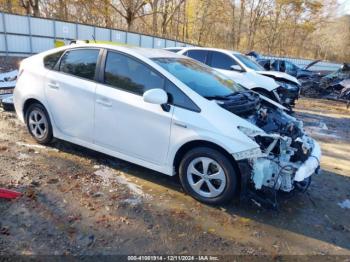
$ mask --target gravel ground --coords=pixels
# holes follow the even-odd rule
[[[252,202],[215,207],[202,205],[183,193],[176,177],[168,177],[135,165],[59,140],[50,147],[37,145],[13,113],[0,112],[0,187],[12,188],[23,193],[22,197],[14,201],[0,200],[0,255],[78,255],[123,254],[153,254],[267,255],[275,257],[281,255],[350,255],[350,209],[346,204],[350,197],[350,114],[343,104],[324,100],[301,99],[297,105],[296,114],[305,121],[306,130],[321,143],[323,153],[321,174],[315,176],[308,192],[282,202],[278,211],[262,209]]]

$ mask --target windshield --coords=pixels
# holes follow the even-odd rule
[[[152,60],[158,64],[177,78],[193,90],[202,96],[207,98],[212,97],[228,96],[236,92],[245,90],[244,88],[230,79],[213,69],[198,62],[191,59],[183,58],[153,58]]]
[[[266,71],[265,68],[260,65],[246,56],[241,54],[233,54],[237,59],[247,67],[255,71]]]

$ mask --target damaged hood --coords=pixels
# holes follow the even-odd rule
[[[238,73],[234,71],[231,71],[219,69],[214,69],[220,72],[234,81],[248,89],[259,88],[263,88],[270,92],[279,87],[279,86],[274,80],[269,77],[261,75],[254,71],[250,71],[242,73]]]
[[[307,70],[312,66],[322,61],[323,60],[316,60],[312,62],[305,66],[303,69]]]
[[[286,80],[295,83],[295,84],[300,85],[300,82],[294,77],[288,74],[283,72],[273,71],[257,71],[258,73],[263,75],[266,76],[271,77],[277,80]]]
[[[255,71],[249,71],[245,73],[242,74],[244,75],[254,82],[256,88],[257,87],[261,87],[269,91],[273,91],[274,89],[278,88],[279,85],[272,79],[269,77],[263,75]]]

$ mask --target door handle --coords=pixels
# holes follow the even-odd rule
[[[48,86],[53,89],[59,89],[59,84],[51,82],[47,84],[49,85]]]
[[[97,103],[103,106],[108,107],[112,107],[112,103],[107,100],[97,99],[96,102]]]
[[[177,121],[174,121],[174,125],[184,128],[187,128],[187,125],[185,123]]]

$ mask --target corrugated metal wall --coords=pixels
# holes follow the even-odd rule
[[[94,35],[96,40],[103,41],[110,41],[137,46],[152,48],[160,48],[180,46],[192,46],[182,42],[145,35],[117,30],[67,22],[11,14],[0,12],[0,55],[10,55],[25,56],[41,52],[53,48],[55,40],[64,40],[68,41],[77,39],[82,40],[92,40]]]
[[[77,39],[82,40],[92,40],[94,35],[96,40],[105,41],[110,41],[137,46],[152,48],[191,46],[191,45],[181,42],[145,35],[113,29],[103,28],[93,26],[39,18],[16,15],[0,12],[0,55],[12,55],[25,56],[44,51],[53,48],[55,40],[64,40],[68,41]],[[268,56],[263,56],[267,58],[280,59],[284,59],[302,67],[311,62],[311,60],[292,58],[288,58]],[[335,70],[339,68],[340,64],[321,62],[313,68],[319,70]]]

